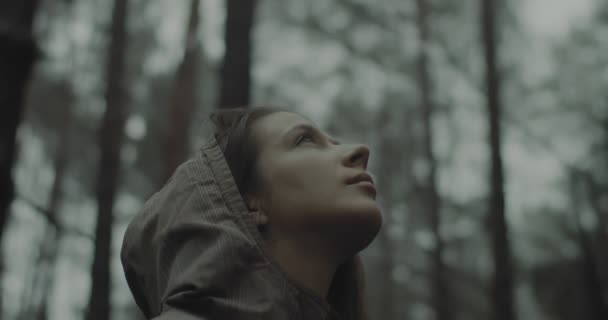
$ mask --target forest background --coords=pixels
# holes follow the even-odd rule
[[[168,1],[164,0],[25,0],[0,2],[0,280],[0,319],[16,320],[45,319],[142,319],[125,281],[118,255],[126,224],[180,162],[200,146],[205,118],[216,108],[249,105],[281,105],[310,117],[320,128],[347,141],[366,143],[371,148],[370,169],[377,181],[385,223],[376,240],[363,252],[371,319],[608,320],[608,253],[605,248],[608,230],[608,2],[599,0],[383,0],[379,1],[215,0]]]

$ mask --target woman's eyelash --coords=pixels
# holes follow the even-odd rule
[[[314,138],[314,137],[311,133],[307,132],[298,136],[298,139],[296,141],[296,145],[299,145],[305,137],[306,138],[310,138],[312,141]]]

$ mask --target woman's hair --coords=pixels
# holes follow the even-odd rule
[[[264,107],[240,108],[220,109],[212,113],[209,118],[215,125],[214,135],[218,142],[238,188],[242,196],[249,192],[254,191],[258,185],[256,176],[258,152],[251,127],[256,120],[277,112],[294,112],[280,107],[262,106]],[[341,320],[368,320],[364,301],[365,295],[363,267],[359,255],[355,255],[341,265],[337,269],[332,280],[327,297],[328,302],[340,316]]]
[[[253,123],[257,120],[273,113],[285,111],[289,113],[289,110],[278,107],[266,107],[246,108],[234,108],[220,109],[212,113],[209,117],[211,121],[215,124],[215,130],[214,135],[217,140],[227,162],[239,191],[242,196],[253,190],[257,179],[256,172],[258,152],[254,135],[251,129]]]

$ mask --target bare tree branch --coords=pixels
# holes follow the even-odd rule
[[[39,204],[32,200],[20,194],[18,194],[16,198],[31,207],[36,212],[40,214],[51,225],[56,228],[58,232],[80,237],[85,238],[92,241],[94,238],[94,236],[86,232],[70,226],[63,225],[55,218],[55,214],[49,210],[44,206]]]

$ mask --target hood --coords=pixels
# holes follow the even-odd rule
[[[127,282],[138,306],[147,318],[187,320],[246,319],[337,319],[337,313],[320,297],[312,291],[297,285],[267,252],[262,236],[255,223],[253,214],[249,212],[239,192],[217,141],[213,135],[209,135],[202,148],[192,157],[178,167],[165,185],[145,202],[142,209],[129,223],[123,241],[120,256]]]

